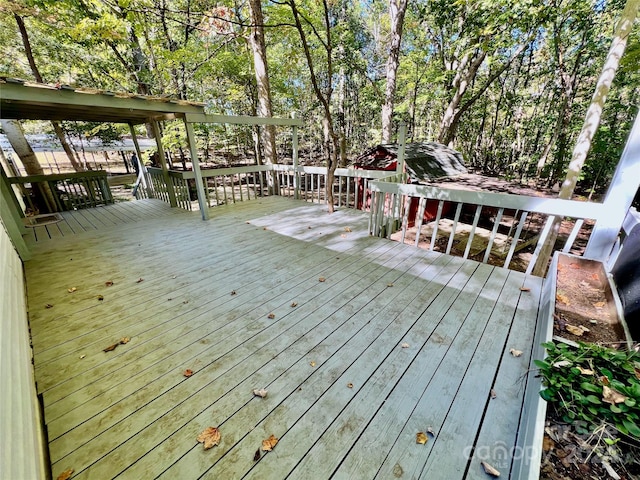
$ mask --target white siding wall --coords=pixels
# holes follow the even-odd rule
[[[37,402],[32,362],[32,354],[27,319],[22,262],[11,241],[3,224],[0,219],[0,479],[9,479],[26,480],[46,478],[46,472],[40,414]]]

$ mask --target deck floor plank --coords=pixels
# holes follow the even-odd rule
[[[325,206],[273,197],[211,208],[209,222],[201,222],[198,212],[186,212],[156,200],[142,200],[65,213],[65,225],[50,239],[29,240],[35,258],[25,263],[37,386],[43,398],[53,476],[74,467],[74,478],[360,478],[431,477],[446,470],[446,478],[479,478],[477,449],[470,460],[462,454],[466,445],[513,445],[523,399],[518,383],[530,354],[540,289],[540,279],[368,236],[368,214],[343,208],[328,216]],[[222,444],[206,452],[194,439],[207,426],[220,426]],[[252,459],[262,440],[272,434],[281,439],[274,451]],[[424,445],[415,444],[415,433],[431,425],[437,434]],[[125,335],[132,340],[105,354],[102,349]],[[265,387],[269,393],[265,399],[252,396],[252,389]],[[507,353],[511,345],[526,352],[517,359]],[[189,379],[181,374],[188,367],[195,372]],[[488,397],[491,387],[499,393],[495,400]]]

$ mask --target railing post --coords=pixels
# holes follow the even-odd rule
[[[298,135],[297,126],[294,125],[292,128],[292,157],[293,161],[294,177],[293,181],[294,183],[294,197],[296,200],[300,198],[299,192],[299,188],[298,155]],[[292,112],[292,118],[296,119],[295,118],[295,112]]]
[[[192,166],[195,178],[198,201],[201,212],[202,220],[208,220],[209,218],[208,204],[205,196],[203,179],[199,164],[197,148],[195,141],[195,135],[192,123],[188,122],[187,119],[184,120],[189,146]]]

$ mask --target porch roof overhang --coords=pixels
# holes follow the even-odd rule
[[[58,120],[141,124],[156,120],[168,120],[183,117],[187,114],[204,114],[204,104],[173,99],[166,97],[155,97],[118,93],[92,89],[77,89],[67,86],[54,86],[28,82],[7,78],[0,78],[0,118],[20,120]]]

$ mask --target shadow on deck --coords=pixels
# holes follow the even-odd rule
[[[56,241],[32,242],[33,259],[25,263],[37,387],[43,397],[53,477],[72,467],[76,478],[426,478],[486,478],[479,461],[487,461],[508,477],[512,467],[511,448],[516,444],[542,279],[367,236],[367,215],[346,209],[327,216],[325,207],[275,197],[212,209],[210,222],[201,222],[197,213],[172,210],[153,200],[65,214],[65,226]],[[195,438],[209,426],[220,427],[221,443],[206,452]],[[263,440],[274,434],[280,440],[273,451],[257,453]],[[80,215],[102,215],[103,223],[89,221],[84,227]],[[433,431],[425,445],[416,443],[416,433]],[[109,352],[102,351],[124,337],[131,339]],[[266,398],[255,397],[251,391],[262,388],[268,391]],[[524,352],[518,358],[509,353],[511,348]]]

